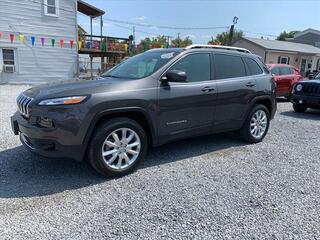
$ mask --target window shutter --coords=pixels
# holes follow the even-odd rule
[[[278,64],[282,63],[280,62],[281,60],[281,56],[279,56],[278,59]]]
[[[287,64],[290,64],[290,57],[288,57],[288,60]]]

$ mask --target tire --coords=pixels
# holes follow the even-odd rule
[[[248,115],[246,120],[240,131],[241,137],[244,141],[251,143],[258,143],[262,141],[265,137],[268,132],[270,123],[270,113],[266,106],[260,104],[256,104],[252,109]],[[255,126],[251,126],[251,124],[256,124],[258,123],[254,122],[254,118],[256,119],[260,119],[260,120],[257,127],[256,125],[256,132],[252,133],[253,130],[254,132]],[[262,116],[262,118],[261,119],[257,116]]]
[[[115,118],[101,124],[95,132],[90,143],[88,153],[91,166],[100,174],[107,177],[120,177],[128,174],[134,171],[138,164],[145,159],[148,147],[147,136],[142,126],[134,120],[127,118]],[[123,131],[126,131],[126,135],[124,139],[123,135]],[[117,138],[114,136],[117,135]]]
[[[297,104],[293,104],[293,108],[295,112],[299,113],[303,113],[308,109],[304,106],[302,106]]]

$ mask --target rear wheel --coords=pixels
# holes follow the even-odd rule
[[[241,136],[244,140],[250,143],[257,143],[262,141],[266,135],[268,131],[270,122],[270,115],[269,111],[264,105],[258,104],[259,105],[255,105],[249,114],[241,130],[240,129]]]
[[[301,105],[295,104],[293,104],[293,108],[295,112],[300,113],[302,113],[306,111],[308,109],[306,107]]]
[[[144,158],[145,158],[147,150],[147,137],[143,128],[134,120],[127,118],[116,118],[102,124],[95,133],[91,141],[89,149],[89,157],[92,167],[104,176],[119,177],[131,173]]]

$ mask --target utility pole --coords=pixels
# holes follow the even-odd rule
[[[135,34],[136,30],[135,31],[135,26],[133,26],[133,44],[135,49],[136,44],[135,40],[136,38]]]
[[[180,47],[180,33],[178,33],[178,47]]]
[[[233,20],[233,23],[230,28],[229,38],[228,42],[228,46],[231,46],[232,45],[232,41],[234,33],[234,28],[237,23],[238,19],[239,18],[235,16]]]
[[[167,36],[163,36],[167,38],[167,44],[166,48],[169,48],[170,43],[170,39],[173,37],[168,35]]]

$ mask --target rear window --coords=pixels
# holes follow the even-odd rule
[[[293,70],[291,68],[287,67],[280,67],[280,75],[289,75],[293,74]]]
[[[250,58],[244,58],[244,60],[247,66],[248,70],[248,75],[259,75],[263,73],[262,69],[260,67],[256,61]]]
[[[214,58],[215,70],[215,75],[216,79],[223,79],[241,77],[246,76],[245,66],[243,61],[242,61],[241,57],[237,56],[219,54],[215,54]]]
[[[275,67],[271,69],[271,74],[276,75],[276,76],[280,75],[280,69],[277,67]]]

